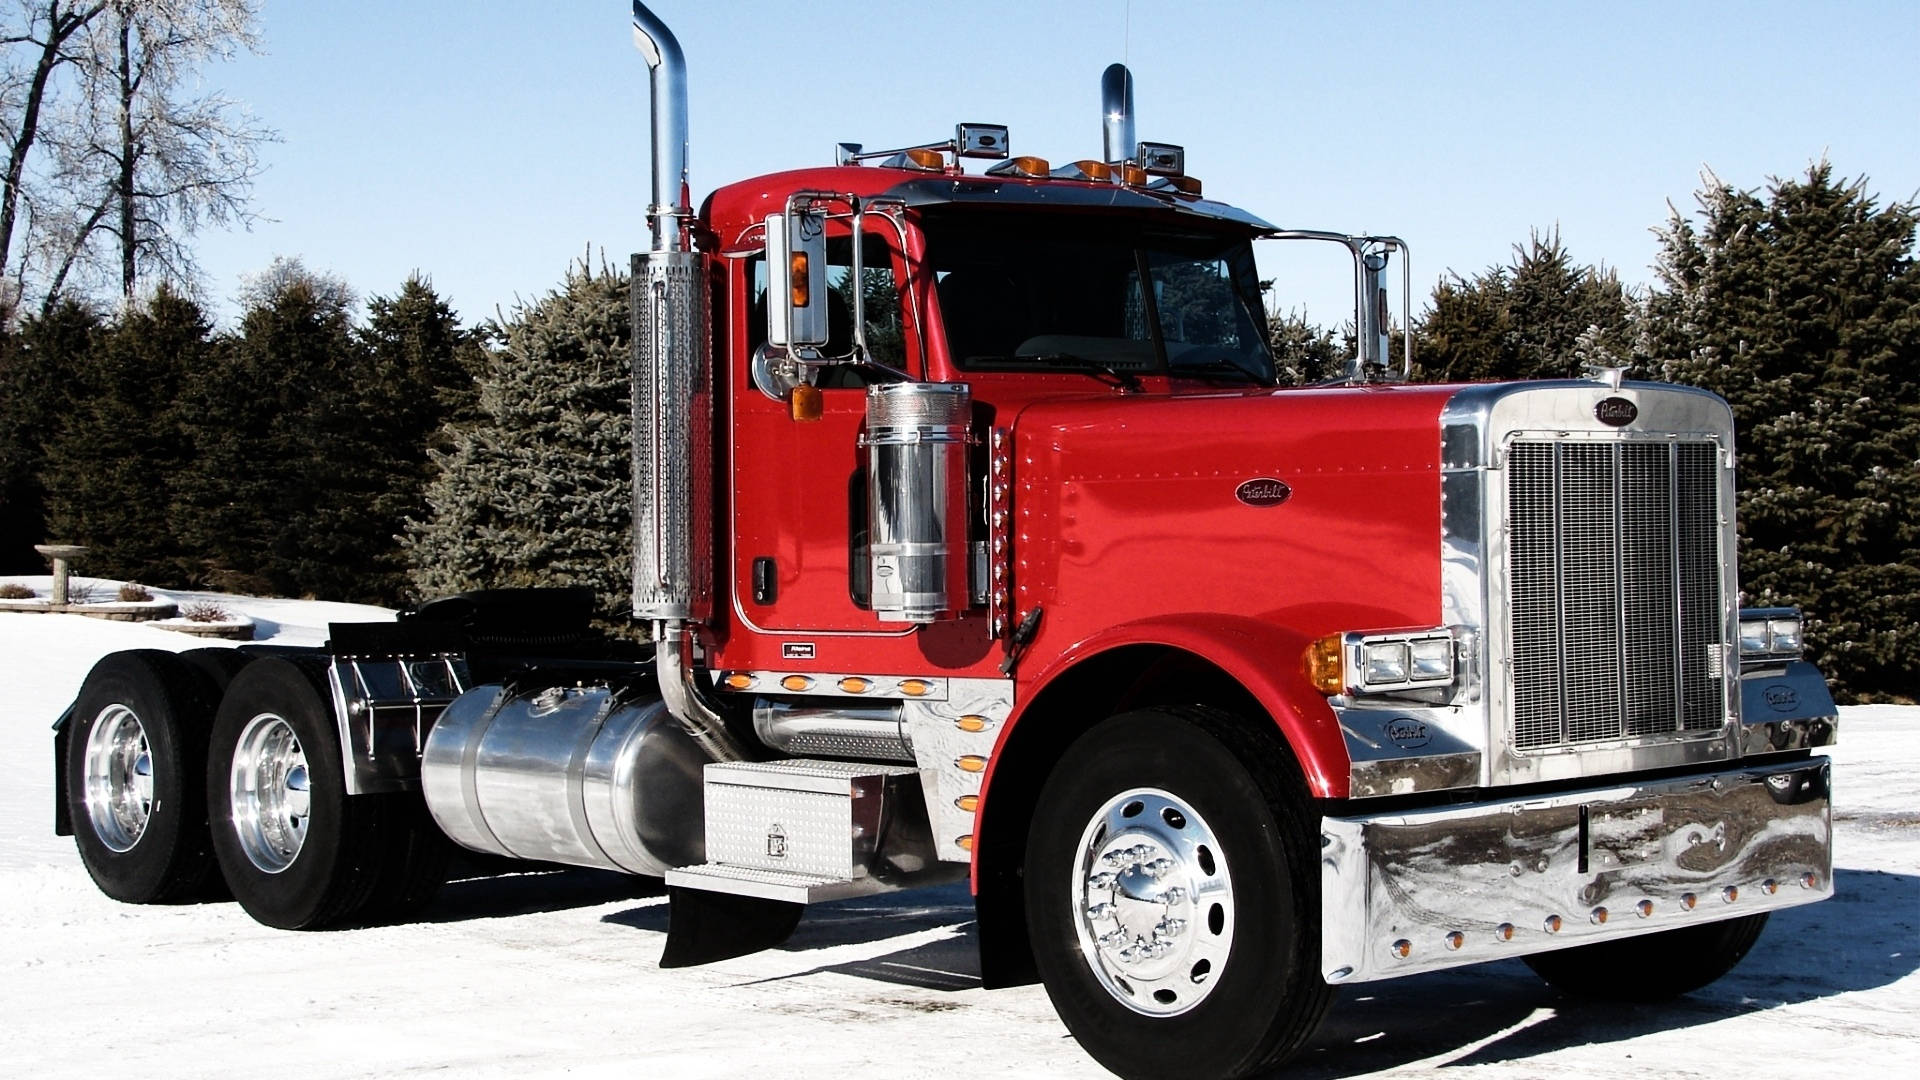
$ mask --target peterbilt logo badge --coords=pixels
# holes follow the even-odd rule
[[[1602,423],[1616,427],[1623,427],[1637,419],[1638,412],[1637,407],[1632,401],[1618,397],[1609,397],[1598,402],[1594,409],[1595,416]]]
[[[1291,487],[1281,480],[1270,478],[1254,478],[1246,481],[1239,485],[1235,493],[1237,499],[1247,505],[1257,507],[1267,507],[1280,505],[1288,500],[1292,493]]]
[[[1782,712],[1791,711],[1798,707],[1799,702],[1796,691],[1789,686],[1776,684],[1766,687],[1763,692],[1764,699],[1770,708]]]
[[[1429,743],[1430,737],[1426,724],[1411,718],[1398,718],[1387,722],[1384,726],[1384,732],[1389,740],[1404,749],[1412,749],[1422,747]]]

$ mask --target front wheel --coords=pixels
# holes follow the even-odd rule
[[[1280,749],[1225,714],[1201,708],[1142,710],[1108,719],[1071,744],[1042,789],[1030,831],[1025,876],[1029,928],[1037,965],[1054,1006],[1081,1046],[1102,1065],[1123,1077],[1233,1078],[1278,1064],[1312,1035],[1332,998],[1318,971],[1318,877],[1304,792]]]

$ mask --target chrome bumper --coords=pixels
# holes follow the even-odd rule
[[[1375,980],[1641,934],[1819,901],[1832,895],[1828,760],[1815,758],[1786,765],[1760,766],[1520,800],[1491,801],[1424,811],[1322,819],[1322,971],[1329,983]]]

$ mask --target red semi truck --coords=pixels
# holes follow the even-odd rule
[[[1010,154],[1006,128],[961,123],[951,139],[878,153],[841,143],[835,164],[723,185],[696,212],[689,201],[684,60],[672,33],[637,2],[634,35],[652,70],[654,167],[650,250],[633,258],[634,614],[654,643],[643,653],[590,629],[595,598],[575,590],[490,590],[432,602],[390,624],[335,626],[327,648],[115,654],[102,660],[57,728],[58,821],[105,892],[132,903],[191,896],[218,878],[260,922],[293,930],[405,917],[432,897],[454,843],[481,853],[665,877],[671,903],[667,967],[777,945],[812,903],[971,878],[985,985],[1042,981],[1067,1026],[1092,1056],[1121,1076],[1235,1077],[1276,1064],[1310,1036],[1338,986],[1513,956],[1572,993],[1651,1000],[1701,987],[1739,962],[1773,910],[1831,896],[1828,760],[1836,714],[1822,676],[1801,658],[1797,612],[1738,608],[1732,414],[1713,394],[1598,372],[1592,380],[1413,386],[1388,352],[1386,269],[1397,239],[1286,231],[1203,194],[1176,146],[1134,140],[1130,76],[1117,64],[1103,78],[1104,154],[1065,165]],[[1279,386],[1252,249],[1268,238],[1335,241],[1353,253],[1358,348],[1345,376],[1323,386]]]

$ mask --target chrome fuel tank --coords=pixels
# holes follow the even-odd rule
[[[681,728],[656,697],[637,698],[602,687],[550,687],[518,695],[501,686],[481,686],[450,703],[426,738],[421,767],[422,788],[433,819],[449,837],[468,848],[495,854],[659,876],[670,868],[704,861],[702,768],[711,760]]]

